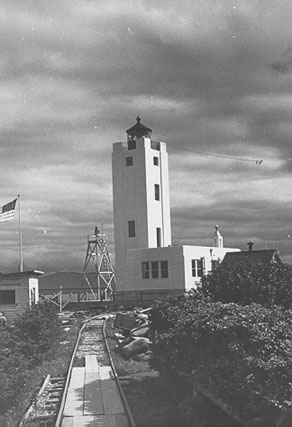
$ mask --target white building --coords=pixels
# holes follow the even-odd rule
[[[117,296],[121,298],[148,301],[156,298],[160,295],[182,293],[197,285],[200,281],[202,276],[211,270],[214,262],[220,262],[224,257],[226,252],[239,251],[239,249],[223,248],[223,239],[216,225],[213,247],[177,245],[171,246],[171,232],[168,167],[168,156],[165,142],[154,142],[151,138],[152,130],[142,124],[139,116],[135,125],[126,131],[127,135],[127,142],[114,143],[112,158],[113,185],[114,223],[115,251],[115,271],[117,286]]]
[[[28,271],[5,274],[0,273],[0,311],[3,312],[9,323],[10,324],[29,307],[39,302],[39,285],[38,280],[44,273],[37,270]]]

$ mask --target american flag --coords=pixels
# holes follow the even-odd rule
[[[9,203],[6,204],[2,206],[2,209],[0,213],[0,222],[2,222],[10,220],[14,218],[15,212],[15,208],[17,200],[17,198],[15,199]]]

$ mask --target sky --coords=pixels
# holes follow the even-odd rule
[[[292,185],[292,4],[290,0],[135,0],[2,0],[0,6],[0,207],[19,195],[25,269],[38,269],[45,272],[62,271],[82,271],[87,247],[87,235],[93,232],[94,226],[102,224],[108,239],[109,250],[114,257],[111,155],[113,142],[126,141],[125,130],[134,125],[139,113],[143,124],[153,129],[152,139],[168,143],[171,213],[173,243],[212,246],[214,227],[217,223],[224,238],[224,246],[247,250],[247,242],[254,241],[254,249],[278,249],[283,261],[292,264]],[[14,220],[0,223],[0,272],[16,271],[19,263],[19,230],[17,215]]]

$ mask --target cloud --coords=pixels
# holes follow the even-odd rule
[[[226,238],[233,245],[241,245],[245,240],[255,238],[258,246],[274,242],[288,260],[291,254],[288,237],[292,203],[290,192],[292,129],[290,123],[292,97],[291,64],[291,8],[289,0],[283,0],[277,5],[270,0],[237,2],[205,0],[161,1],[106,0],[73,2],[66,0],[45,2],[5,0],[0,5],[1,56],[0,61],[0,152],[1,204],[21,193],[26,261],[31,266],[51,270],[70,268],[81,270],[87,235],[95,224],[104,222],[113,252],[111,165],[112,142],[125,140],[125,129],[134,124],[138,112],[146,125],[153,129],[153,139],[168,142],[172,215],[174,240],[202,241],[208,244],[215,223],[222,224]],[[1,229],[3,240],[0,271],[14,264],[17,236],[17,224],[9,224]],[[188,237],[190,228],[195,239]]]

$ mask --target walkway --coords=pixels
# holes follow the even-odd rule
[[[102,366],[98,364],[97,359],[95,355],[85,356],[85,367],[73,367],[63,414],[62,427],[129,427],[129,425],[117,385],[116,381],[112,373],[110,366]]]

